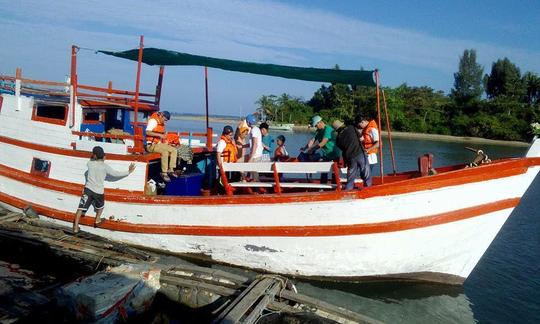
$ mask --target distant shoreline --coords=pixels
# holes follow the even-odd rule
[[[419,139],[451,142],[484,144],[494,144],[514,146],[525,147],[530,145],[530,143],[515,141],[509,141],[488,139],[476,137],[467,137],[433,134],[417,133],[397,132],[392,132],[392,138],[398,138]],[[209,117],[209,121],[223,123],[231,123],[231,126],[235,126],[238,121],[242,118],[230,116],[232,117]],[[181,120],[206,121],[205,116],[177,115],[173,115],[170,119]],[[310,128],[306,125],[297,125],[292,128],[296,132],[302,133],[311,132]],[[383,130],[382,136],[387,138],[388,133]]]
[[[240,121],[242,119],[239,117],[232,117],[234,116],[226,117],[214,117],[210,116],[208,121],[212,122],[227,123],[232,122],[236,123]],[[173,115],[172,114],[171,119],[178,120],[182,120],[201,121],[205,121],[206,117],[205,116],[185,115]]]

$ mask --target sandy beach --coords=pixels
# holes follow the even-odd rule
[[[445,135],[401,132],[392,132],[391,134],[393,138],[404,138],[441,141],[451,142],[472,143],[480,144],[484,143],[487,144],[519,146],[525,147],[530,145],[529,143],[517,141],[511,141],[495,140],[476,137],[465,137]],[[209,121],[221,123],[229,123],[234,126],[240,119],[240,117],[234,117],[209,117]],[[179,115],[174,115],[170,118],[180,120],[205,121],[205,116]],[[292,128],[296,132],[311,132],[315,129],[310,128],[306,125],[297,125]],[[388,133],[385,130],[382,134],[383,137],[387,137]]]

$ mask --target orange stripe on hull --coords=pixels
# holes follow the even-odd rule
[[[115,231],[150,234],[183,235],[214,236],[264,236],[287,237],[330,236],[373,234],[393,232],[415,229],[459,221],[514,207],[518,205],[520,198],[511,198],[490,203],[427,216],[418,217],[409,219],[365,224],[340,225],[298,226],[234,226],[229,227],[215,226],[192,226],[172,225],[138,224],[106,220],[102,222],[101,228]],[[62,221],[72,222],[75,214],[43,206],[33,204],[32,206],[39,214]],[[0,192],[0,201],[18,208],[23,208],[30,203]],[[92,226],[95,218],[87,217],[82,217],[80,224]]]
[[[362,199],[380,196],[395,195],[478,182],[508,177],[525,173],[529,166],[540,165],[540,158],[522,158],[502,161],[479,167],[446,172],[433,176],[408,179],[391,182],[392,176],[385,177],[387,183],[367,188],[360,191],[343,191],[313,192],[278,194],[225,196],[195,197],[165,196],[146,196],[142,192],[114,189],[106,189],[105,194],[108,201],[131,203],[139,203],[160,205],[165,204],[192,205],[255,204],[269,204],[338,201],[344,199]],[[0,175],[33,186],[79,196],[83,189],[83,185],[58,180],[33,176],[28,173],[12,168],[0,164]]]

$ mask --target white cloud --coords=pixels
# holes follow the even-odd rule
[[[138,45],[138,35],[144,34],[147,47],[159,47],[208,56],[281,64],[323,67],[324,58],[332,57],[343,68],[373,68],[391,64],[395,66],[400,64],[426,71],[432,71],[434,76],[447,75],[446,83],[451,86],[453,72],[457,69],[458,58],[466,48],[477,48],[479,60],[488,71],[492,61],[507,56],[523,70],[540,71],[540,53],[522,48],[507,48],[492,44],[456,39],[445,39],[419,32],[370,23],[320,10],[293,6],[267,1],[212,0],[154,1],[117,0],[104,2],[96,0],[80,1],[52,1],[32,0],[18,1],[0,0],[2,9],[0,41],[2,48],[0,52],[0,72],[10,72],[16,66],[36,68],[37,77],[64,76],[69,65],[69,46],[74,43],[84,47],[117,50],[131,49]],[[107,77],[114,80],[126,73],[120,71],[128,65],[131,69],[129,75],[119,79],[120,84],[131,84],[133,79],[132,66],[119,60],[107,61],[89,55],[88,61],[105,65]],[[92,75],[94,65],[90,64],[88,80],[103,82],[102,76]],[[399,75],[400,71],[385,71],[385,73]],[[409,79],[401,74],[401,79]]]

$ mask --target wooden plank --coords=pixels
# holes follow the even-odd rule
[[[281,291],[285,287],[282,287],[281,282],[276,280],[271,288],[268,289],[264,295],[257,304],[250,312],[243,321],[243,323],[248,324],[255,324],[262,314],[263,310],[267,308],[269,303],[274,300],[276,294]]]
[[[165,283],[171,285],[183,287],[200,289],[220,295],[226,297],[234,295],[237,293],[237,289],[227,287],[214,284],[207,283],[196,280],[175,277],[173,276],[164,275],[160,277],[160,282]]]
[[[295,173],[299,174],[312,173],[327,173],[333,171],[333,162],[276,162],[276,168],[278,173]]]
[[[232,185],[230,186],[237,187],[265,187],[272,188],[275,184],[271,182],[233,182],[228,184]]]
[[[291,182],[281,182],[280,184],[282,188],[308,188],[317,189],[331,189],[335,188],[335,185],[328,184],[312,183]]]
[[[195,276],[211,276],[221,284],[230,285],[241,286],[246,284],[250,281],[247,277],[223,271],[223,270],[209,268],[192,265],[182,265],[181,268],[176,267],[170,268],[164,271],[165,274],[173,276],[181,276],[185,277],[190,276],[185,273],[194,273]]]
[[[224,172],[249,172],[270,173],[274,173],[272,168],[273,162],[255,162],[233,163],[226,162],[222,164]]]
[[[273,280],[269,278],[264,278],[253,281],[250,286],[243,291],[213,322],[211,323],[236,323],[243,317],[246,312],[259,298],[261,294],[265,291],[273,284]]]

